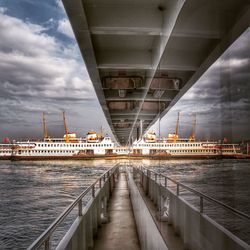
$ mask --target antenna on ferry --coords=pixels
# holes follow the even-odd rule
[[[69,134],[67,125],[66,120],[65,111],[63,111],[63,117],[65,132],[65,138],[66,142],[69,142]]]
[[[143,127],[143,120],[140,120],[140,139],[142,139]]]
[[[43,126],[44,138],[47,139],[49,138],[47,127],[46,125],[45,112],[42,113]]]
[[[178,138],[179,128],[180,113],[181,112],[178,112],[178,116],[176,124],[175,136],[174,141],[176,142]]]
[[[100,137],[99,135],[100,139],[102,139],[104,138],[104,133],[103,128],[101,125],[100,132]]]
[[[193,118],[195,118],[193,120],[192,133],[189,139],[190,141],[194,141],[196,136],[196,114],[193,114]]]

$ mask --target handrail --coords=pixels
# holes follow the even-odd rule
[[[246,219],[249,219],[250,221],[250,217],[249,215],[234,208],[228,205],[227,205],[222,202],[194,189],[189,187],[184,184],[173,179],[165,175],[149,169],[145,167],[141,166],[141,172],[143,168],[144,169],[154,174],[165,178],[165,184],[166,182],[167,184],[166,179],[171,181],[177,185],[177,195],[179,195],[179,187],[181,187],[199,196],[200,200],[200,212],[203,213],[203,198],[208,201],[216,204],[223,207],[231,212],[232,212]],[[167,188],[167,185],[164,186]]]
[[[43,245],[44,244],[45,244],[45,249],[49,248],[50,247],[46,247],[46,244],[50,244],[49,241],[53,233],[64,220],[67,216],[76,206],[78,203],[78,215],[81,216],[82,214],[82,200],[86,194],[88,194],[92,189],[92,197],[94,197],[95,193],[95,187],[98,182],[101,189],[102,180],[103,178],[103,183],[107,182],[111,177],[112,175],[119,166],[119,164],[116,164],[116,165],[108,170],[104,173],[98,178],[73,201],[59,216],[39,237],[29,246],[28,250],[32,250],[37,249]]]

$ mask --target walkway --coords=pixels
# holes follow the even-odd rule
[[[98,231],[97,237],[94,242],[94,249],[97,250],[140,250],[139,242],[137,234],[135,222],[127,184],[126,177],[125,173],[121,173],[119,177],[119,181],[117,182],[112,194],[109,204],[108,213],[109,211],[109,223],[103,225]]]

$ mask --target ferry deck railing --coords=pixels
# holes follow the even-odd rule
[[[108,184],[108,192],[110,193],[113,188],[115,184],[115,180],[119,171],[119,164],[118,164],[113,167],[104,173],[91,185],[86,189],[70,204],[52,224],[32,243],[28,249],[28,250],[32,250],[41,249],[42,245],[44,248],[42,249],[48,250],[52,249],[52,240],[54,232],[58,229],[58,228],[65,220],[72,211],[74,208],[78,207],[78,217],[82,217],[83,215],[83,198],[90,194],[94,200],[99,191],[103,188],[105,184]],[[99,208],[95,210],[100,212],[101,208]],[[102,205],[100,204],[103,209],[103,203]],[[99,214],[100,215],[95,215],[96,217],[101,215]]]
[[[250,220],[250,216],[249,215],[234,208],[205,194],[194,189],[163,174],[149,169],[145,167],[141,166],[132,169],[134,171],[140,174],[140,182],[145,190],[148,194],[150,192],[149,181],[150,179],[154,181],[164,187],[167,188],[169,187],[169,182],[171,182],[176,185],[175,190],[177,196],[181,195],[180,194],[180,188],[181,188],[188,191],[197,196],[198,196],[199,200],[199,212],[202,213],[204,212],[204,200],[224,208],[225,209],[234,214],[244,219],[246,219]],[[147,178],[146,184],[143,179],[145,175]]]

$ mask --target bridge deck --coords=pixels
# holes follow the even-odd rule
[[[98,231],[97,239],[94,242],[94,250],[113,250],[117,249],[121,250],[126,249],[135,250],[140,249],[138,235],[137,236],[136,226],[132,209],[125,173],[121,173],[119,176],[119,180],[114,188],[113,193],[111,199],[109,203],[109,223],[103,225]]]

